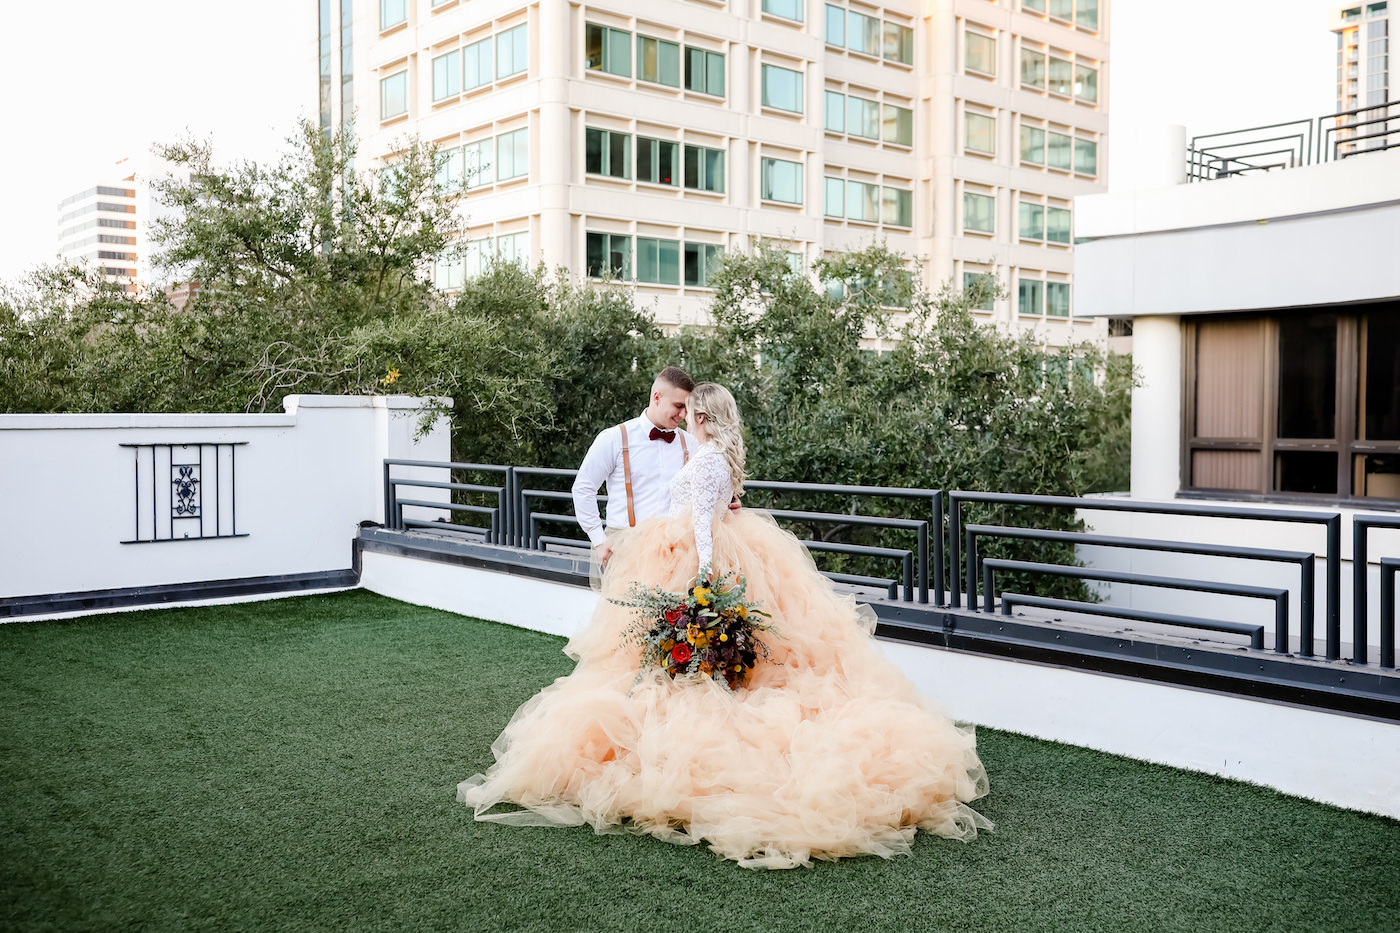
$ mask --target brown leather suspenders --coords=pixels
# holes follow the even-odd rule
[[[629,527],[635,527],[636,523],[633,488],[630,467],[630,449],[628,432],[625,423],[620,423],[619,427],[622,441],[622,455]],[[688,463],[689,455],[684,433],[679,433],[683,454],[683,463]]]

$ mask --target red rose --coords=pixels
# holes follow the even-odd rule
[[[673,624],[677,623],[686,617],[684,608],[680,606],[676,606],[666,610],[664,614],[664,618],[666,622]]]
[[[671,657],[674,663],[679,665],[688,663],[692,655],[691,647],[686,643],[682,642],[677,644],[671,651]]]

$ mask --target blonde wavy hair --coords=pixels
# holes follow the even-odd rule
[[[731,393],[721,385],[707,382],[696,385],[690,394],[688,407],[691,418],[704,423],[708,438],[724,457],[730,471],[731,480],[735,495],[742,495],[746,456],[741,420],[736,403]]]

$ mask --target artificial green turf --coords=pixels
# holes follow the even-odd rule
[[[966,844],[921,836],[912,858],[848,860],[785,872],[748,872],[707,852],[634,836],[597,836],[589,829],[521,828],[479,823],[455,799],[455,784],[490,764],[490,744],[518,704],[569,667],[560,639],[356,593],[207,608],[154,611],[0,626],[0,922],[4,930],[726,930],[1054,930],[1387,931],[1400,927],[1400,823],[1291,798],[1264,789],[985,729],[978,733],[993,792],[977,805],[999,828]]]

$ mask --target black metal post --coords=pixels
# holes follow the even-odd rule
[[[962,606],[960,580],[962,572],[960,560],[961,514],[961,501],[957,491],[949,494],[949,526],[950,558],[949,562],[951,593],[950,605],[957,608]]]
[[[943,492],[940,490],[933,495],[932,500],[934,524],[933,545],[934,584],[937,605],[945,605],[944,541],[945,531],[944,523]]]
[[[1380,612],[1380,654],[1379,663],[1382,668],[1395,668],[1395,621],[1396,617],[1395,586],[1397,572],[1400,572],[1400,559],[1384,559],[1381,561],[1379,598],[1381,603]]]
[[[1356,663],[1365,663],[1367,652],[1366,639],[1367,591],[1367,523],[1362,517],[1353,518],[1353,654]],[[1335,660],[1337,655],[1329,651],[1328,660]]]

